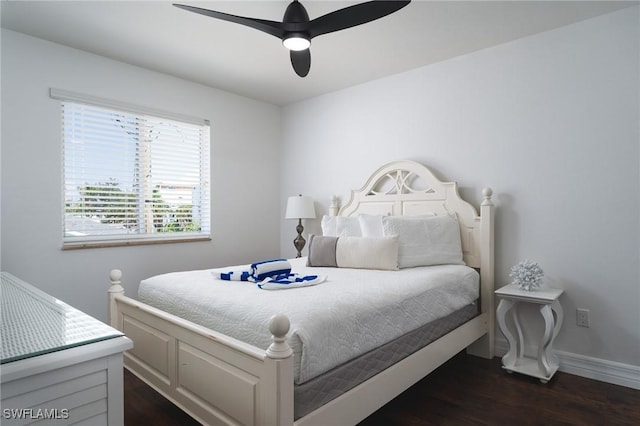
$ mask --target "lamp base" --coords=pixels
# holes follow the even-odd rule
[[[297,236],[293,241],[293,243],[297,251],[296,259],[302,257],[301,253],[306,243],[306,240],[302,237],[302,233],[304,229],[301,222],[300,218],[297,227],[296,225],[296,230],[298,234]]]

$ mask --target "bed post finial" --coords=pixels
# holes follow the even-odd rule
[[[109,293],[124,293],[124,289],[121,285],[121,282],[122,274],[121,270],[115,269],[110,271],[109,278],[110,276],[111,285],[109,289]]]
[[[487,187],[483,188],[482,193],[484,198],[482,202],[482,205],[493,205],[492,199],[491,198],[493,194],[493,193],[492,189],[490,187]]]
[[[117,310],[116,306],[115,297],[119,295],[123,295],[125,291],[121,284],[122,273],[119,269],[111,270],[109,275],[111,284],[108,291],[109,295],[109,317],[110,325],[115,328],[119,329]]]
[[[283,314],[275,314],[270,320],[269,325],[269,329],[272,334],[273,343],[269,347],[266,352],[266,353],[269,358],[279,359],[288,358],[294,353],[286,341],[286,336],[290,328],[290,320]]]

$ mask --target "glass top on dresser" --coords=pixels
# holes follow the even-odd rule
[[[1,364],[2,364],[95,342],[123,336],[121,332],[76,309],[6,272],[1,272],[1,325],[0,329],[1,349]]]

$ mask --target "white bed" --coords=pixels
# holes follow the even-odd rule
[[[476,271],[463,265],[444,265],[402,269],[394,271],[342,268],[305,268],[306,258],[291,259],[292,270],[303,275],[319,274],[328,277],[325,282],[309,287],[275,291],[261,290],[252,282],[225,281],[214,278],[213,270],[180,272],[161,275],[143,281],[140,286],[138,297],[142,302],[265,350],[272,343],[268,329],[269,320],[275,313],[286,312],[291,324],[288,341],[294,352],[294,383],[303,383],[347,361],[474,302],[478,298],[479,278]]]
[[[253,283],[216,280],[211,270],[165,274],[142,282],[139,297],[149,305],[124,296],[118,271],[112,271],[111,304],[111,323],[134,341],[134,349],[125,354],[125,366],[203,424],[326,425],[355,424],[367,416],[464,348],[475,354],[486,357],[493,357],[493,209],[490,190],[485,189],[479,217],[475,208],[460,198],[455,183],[438,181],[426,167],[412,161],[401,161],[384,165],[372,175],[362,189],[352,192],[351,200],[338,212],[341,217],[363,214],[406,216],[426,214],[455,214],[459,223],[465,265],[444,265],[401,269],[397,271],[339,268],[310,268],[305,266],[306,259],[290,260],[295,273],[327,275],[327,281],[312,287],[274,291],[260,290]],[[360,355],[474,302],[479,296],[480,314],[447,334],[322,406],[294,421],[294,383],[304,383]],[[435,309],[424,309],[430,299],[438,302]],[[288,314],[270,319],[276,311]]]

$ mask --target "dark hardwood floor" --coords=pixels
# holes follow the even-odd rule
[[[507,374],[501,367],[500,359],[486,360],[461,353],[362,422],[358,426],[484,425],[640,425],[640,391],[558,372],[548,384],[544,385],[534,378],[516,374]],[[129,372],[125,371],[125,425],[186,426],[199,424],[147,386]]]

